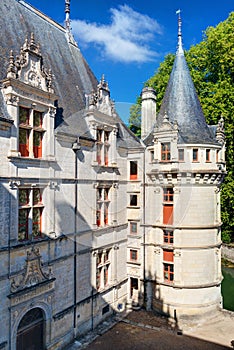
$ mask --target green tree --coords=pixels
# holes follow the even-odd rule
[[[129,129],[137,136],[140,137],[141,135],[141,97],[139,97],[137,103],[132,105],[130,108]]]
[[[201,102],[204,114],[208,124],[217,124],[222,114],[225,124],[226,144],[226,159],[228,172],[223,185],[221,195],[222,217],[223,224],[222,231],[222,235],[223,241],[227,242],[234,241],[234,138],[234,56],[234,12],[232,12],[226,20],[220,23],[215,27],[208,27],[204,33],[203,41],[197,45],[193,46],[185,53],[187,62],[190,69],[191,75]],[[153,87],[156,91],[157,95],[157,111],[160,108],[174,60],[174,55],[168,54],[160,65],[154,76],[150,78],[144,85]],[[140,125],[140,114],[138,114],[138,125]],[[140,105],[139,98],[136,104]],[[132,117],[130,113],[130,121]]]

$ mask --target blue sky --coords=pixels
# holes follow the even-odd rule
[[[188,0],[149,0],[145,1],[135,0],[91,0],[87,1],[77,0],[71,0],[71,25],[73,34],[83,54],[97,78],[99,79],[103,73],[108,81],[111,92],[111,97],[115,100],[117,108],[123,119],[127,118],[126,111],[130,105],[136,101],[136,97],[140,94],[144,82],[153,75],[166,54],[175,52],[177,43],[177,19],[176,10],[181,9],[182,21],[183,45],[186,50],[202,40],[203,31],[209,26],[215,26],[221,21],[225,20],[234,8],[234,0],[198,0],[194,1]],[[64,10],[65,0],[26,0],[31,4],[61,24],[64,24]]]

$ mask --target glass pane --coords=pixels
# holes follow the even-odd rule
[[[41,202],[41,190],[39,189],[34,189],[33,192],[33,205],[40,204]]]
[[[130,206],[137,206],[137,195],[130,195]]]
[[[33,223],[32,234],[34,237],[38,237],[41,236],[41,210],[37,208],[35,209],[33,209]]]
[[[29,109],[24,108],[20,107],[19,110],[19,121],[20,125],[21,123],[25,124],[29,124]]]
[[[28,130],[22,129],[20,127],[19,132],[19,144],[27,144],[28,140]]]
[[[137,233],[137,225],[138,224],[134,223],[129,224],[131,225],[131,228],[130,229],[132,233]]]
[[[109,136],[110,132],[106,131],[104,133],[104,141],[108,141],[109,140]]]
[[[37,111],[34,111],[34,127],[42,127],[42,113]]]
[[[22,225],[26,225],[28,220],[28,210],[26,209],[21,209],[23,210],[19,210],[19,224]]]
[[[29,211],[24,209],[25,210],[19,210],[19,215],[18,232],[18,239],[19,241],[24,240],[28,238],[28,217]]]
[[[104,200],[108,200],[108,197],[109,189],[104,189]]]
[[[99,143],[102,139],[102,130],[97,130],[97,140]]]
[[[19,205],[27,205],[29,201],[29,190],[27,189],[20,189],[19,192]]]
[[[33,211],[33,223],[37,223],[39,222],[40,224],[41,210],[40,208],[39,208],[34,208]]]
[[[34,131],[33,140],[33,145],[35,146],[39,146],[37,147],[41,146],[42,134],[43,133],[37,132]]]

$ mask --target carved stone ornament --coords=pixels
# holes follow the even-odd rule
[[[224,124],[224,120],[222,115],[218,123],[218,125],[216,131],[216,138],[219,143],[224,144],[225,140],[225,135]]]
[[[27,255],[26,262],[23,274],[14,278],[13,279],[11,285],[11,292],[14,293],[29,287],[31,287],[45,281],[49,281],[53,277],[51,269],[49,269],[47,273],[43,268],[42,270],[41,254],[40,256],[39,248],[32,247],[32,249],[27,251]]]
[[[24,45],[21,47],[20,54],[14,58],[13,51],[10,52],[9,62],[7,72],[7,78],[13,78],[21,81],[25,83],[38,88],[47,92],[54,93],[54,90],[52,84],[53,76],[51,70],[47,70],[42,63],[42,57],[39,44],[36,44],[34,40],[34,35],[32,32],[30,40],[26,39]]]
[[[109,115],[114,116],[116,115],[115,104],[113,100],[111,100],[110,96],[110,92],[109,88],[108,83],[105,79],[104,75],[103,74],[101,78],[96,91],[93,90],[90,94],[86,96],[86,100],[88,107],[89,110],[93,110],[95,109],[103,113]]]

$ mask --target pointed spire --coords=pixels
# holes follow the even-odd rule
[[[68,33],[72,32],[71,31],[70,22],[70,0],[65,0],[65,16],[66,14],[65,21],[65,28]]]
[[[9,63],[7,71],[7,77],[10,78],[16,78],[16,72],[15,61],[12,49],[10,52]]]
[[[181,15],[181,11],[180,9],[176,11],[176,14],[178,14],[178,41],[177,54],[184,54],[182,42],[182,29],[181,31],[182,23]]]
[[[167,87],[157,118],[157,123],[159,127],[164,123],[165,112],[168,116],[170,124],[178,123],[179,137],[179,142],[184,143],[198,144],[209,143],[217,143],[213,135],[207,125],[205,119],[200,102],[197,95],[184,54],[182,44],[181,21],[180,10],[177,11],[178,17],[178,47],[173,67]]]

